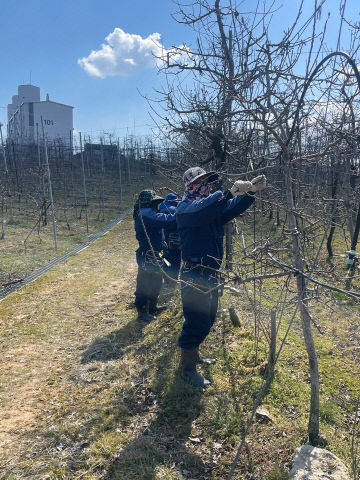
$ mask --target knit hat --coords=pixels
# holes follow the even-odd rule
[[[208,183],[214,182],[218,179],[218,175],[216,172],[212,171],[207,173],[205,170],[200,167],[191,167],[184,173],[183,178],[184,183],[186,188],[192,183],[197,180],[201,178],[206,179]]]

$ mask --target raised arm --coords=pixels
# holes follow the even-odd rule
[[[198,227],[212,222],[217,217],[221,215],[226,206],[227,200],[222,191],[218,191],[201,200],[197,200],[190,202],[184,201],[179,204],[176,211],[176,215],[177,223],[179,228],[186,227]]]
[[[251,182],[241,180],[235,181],[229,192],[229,196],[235,198],[230,198],[227,203],[225,210],[223,211],[222,220],[224,224],[228,222],[245,211],[254,201],[254,196],[255,192],[263,190],[266,186],[266,177],[263,175],[255,177]]]
[[[176,224],[176,219],[174,214],[170,214],[160,213],[151,208],[141,208],[141,214],[143,219],[144,225],[149,227],[156,228],[161,228],[174,227]]]
[[[228,200],[225,208],[222,215],[222,220],[223,224],[228,222],[242,213],[254,202],[255,198],[253,193],[248,193],[248,194],[237,196]]]

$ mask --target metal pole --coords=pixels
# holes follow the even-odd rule
[[[357,254],[356,251],[356,247],[357,245],[360,228],[360,204],[359,204],[356,223],[354,233],[352,238],[351,247],[350,251],[346,252],[348,253],[347,266],[349,269],[354,267],[354,262]]]
[[[9,172],[8,171],[7,160],[6,149],[6,145],[4,145],[2,131],[2,124],[0,121],[0,130],[1,144],[3,148],[4,165],[5,169],[6,185],[9,198],[10,217],[10,221],[11,223],[14,221],[13,212],[12,197],[10,189],[10,180],[8,176]]]
[[[130,163],[130,159],[128,149],[127,150],[127,159],[128,175],[128,182],[129,186],[131,184]],[[130,151],[132,152],[132,148]]]
[[[23,141],[23,130],[22,113],[21,111],[22,103],[20,103],[19,108],[19,114],[20,132],[20,147],[22,147]]]
[[[104,221],[104,171],[105,173],[104,160],[103,142],[103,138],[101,136],[100,140],[100,144],[101,162],[101,199],[102,217],[102,221]]]
[[[118,154],[118,158],[119,174],[120,195],[120,209],[122,206],[122,178],[121,163],[121,159],[119,143],[119,137],[117,143]]]
[[[3,138],[2,129],[3,124],[0,121],[0,130],[1,144],[3,148],[3,154],[4,160],[5,172],[7,175],[8,171],[7,162],[6,154],[6,150],[5,146],[3,142]]]
[[[88,226],[88,222],[87,203],[87,197],[86,188],[85,173],[84,162],[82,144],[82,135],[79,131],[80,145],[81,158],[82,166],[83,188],[84,194],[85,211],[86,223],[86,230],[87,234],[89,231]]]
[[[48,156],[47,144],[44,129],[43,118],[41,115],[41,121],[42,131],[44,146],[45,160],[47,168],[49,185],[49,190],[51,206],[52,218],[53,233],[54,239],[55,248],[57,251],[57,242],[56,225],[55,214],[53,198],[52,185],[51,180],[49,163]]]
[[[36,127],[37,143],[37,147],[38,161],[39,169],[41,166],[41,158],[40,151],[39,134],[38,123],[36,123]]]

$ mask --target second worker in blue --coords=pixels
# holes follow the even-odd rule
[[[143,190],[139,195],[134,207],[133,215],[135,231],[139,246],[136,252],[136,257],[138,268],[137,281],[135,295],[135,306],[138,312],[138,319],[144,321],[148,322],[154,319],[156,314],[159,310],[157,303],[162,284],[162,275],[163,263],[160,255],[163,248],[163,229],[172,228],[176,228],[176,224],[175,215],[171,214],[159,213],[157,205],[165,199],[160,197],[152,190]]]

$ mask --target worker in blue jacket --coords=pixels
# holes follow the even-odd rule
[[[165,243],[163,256],[169,264],[164,267],[167,275],[175,280],[177,280],[181,262],[180,239],[177,229],[176,222],[173,228],[164,229],[164,239]],[[169,193],[164,200],[159,206],[159,211],[162,213],[170,214],[175,214],[177,206],[179,202],[177,195],[173,193]],[[170,280],[165,275],[164,282],[169,288],[174,288],[177,284]]]
[[[198,363],[214,364],[216,359],[203,359],[199,353],[199,346],[207,336],[215,320],[218,306],[218,273],[223,257],[223,251],[224,225],[247,209],[254,201],[254,193],[266,187],[266,179],[264,175],[254,178],[252,182],[237,180],[231,188],[225,192],[219,191],[210,194],[210,184],[219,178],[216,172],[206,173],[201,167],[194,167],[187,170],[184,174],[185,193],[176,210],[176,219],[180,239],[183,264],[181,271],[182,289],[181,293],[183,307],[184,323],[178,344],[181,349],[181,359],[182,375],[185,380],[195,386],[203,387],[211,383],[195,370]]]
[[[160,309],[157,305],[158,298],[162,284],[162,271],[163,265],[160,253],[163,248],[163,238],[162,229],[172,228],[176,227],[176,222],[175,215],[171,214],[158,213],[158,205],[165,199],[160,197],[152,190],[144,190],[139,195],[134,207],[133,215],[136,237],[140,246],[136,251],[136,258],[138,266],[137,282],[135,294],[135,306],[138,311],[138,319],[144,321],[148,322],[154,319],[155,315]]]

